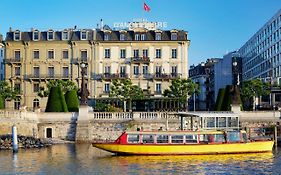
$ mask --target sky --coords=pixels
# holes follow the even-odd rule
[[[90,28],[96,28],[97,24],[102,18],[104,23],[113,28],[114,23],[128,22],[136,19],[143,18],[153,22],[166,22],[168,27],[164,30],[177,29],[188,31],[188,36],[191,41],[189,52],[189,66],[193,64],[197,64],[209,58],[221,57],[228,52],[237,50],[275,14],[281,7],[281,0],[1,0],[0,5],[0,32],[4,37],[10,26],[14,30],[28,31],[32,28],[43,30],[53,29],[56,30],[62,30],[66,28],[72,28],[76,25],[77,29]],[[144,1],[150,8],[150,12],[145,12],[143,8]]]

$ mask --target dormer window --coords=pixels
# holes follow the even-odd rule
[[[155,38],[155,40],[161,40],[161,33],[156,33]]]
[[[135,39],[136,41],[140,40],[140,34],[135,34]]]
[[[62,34],[62,40],[68,40],[69,38],[69,36],[68,31],[63,31]]]
[[[171,40],[177,40],[177,33],[171,33]]]
[[[87,40],[87,31],[81,31],[81,32],[80,36],[81,40]]]
[[[33,39],[34,41],[38,41],[39,39],[39,32],[40,31],[37,30],[33,31]]]
[[[19,41],[20,39],[20,31],[18,30],[14,32],[14,39],[15,41]]]
[[[146,40],[146,34],[141,34],[141,40]]]
[[[52,30],[48,31],[47,36],[48,34],[48,38],[46,39],[50,40],[54,40],[54,32],[55,31]]]
[[[105,33],[104,36],[104,40],[106,41],[110,40],[110,38],[109,33]]]
[[[125,34],[120,34],[120,41],[125,41]]]

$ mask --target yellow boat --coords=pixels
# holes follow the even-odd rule
[[[240,130],[242,131],[179,131],[175,132],[167,131],[143,132],[144,131],[132,132],[124,132],[115,142],[109,143],[93,143],[92,146],[120,155],[190,155],[213,154],[223,154],[246,153],[271,152],[273,147],[274,142],[271,140],[251,141],[247,139],[246,131]]]

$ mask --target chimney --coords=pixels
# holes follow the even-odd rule
[[[12,27],[9,27],[9,32],[12,32]]]

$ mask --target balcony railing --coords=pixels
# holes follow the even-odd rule
[[[128,74],[117,74],[105,73],[102,75],[102,79],[124,79],[128,78]]]
[[[85,58],[73,58],[72,61],[73,64],[77,64],[83,62],[88,62],[89,59],[87,57]]]
[[[4,59],[4,63],[21,63],[22,58],[11,58],[9,59]]]
[[[180,74],[176,73],[166,74],[161,73],[157,73],[153,75],[155,76],[152,78],[157,79],[175,79],[180,78]]]
[[[68,75],[49,75],[33,74],[28,74],[30,75],[26,75],[25,74],[24,79],[68,79],[71,77]]]
[[[150,63],[150,61],[149,57],[132,57],[131,59],[131,63],[136,63],[134,64],[138,63],[142,63],[146,64]]]

